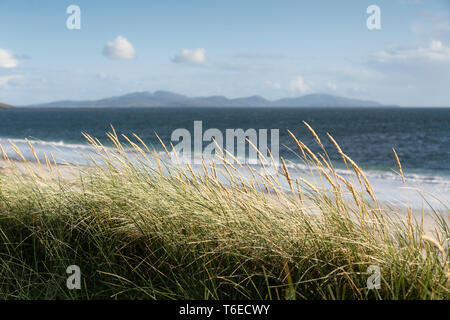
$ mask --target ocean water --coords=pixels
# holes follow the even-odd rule
[[[0,142],[10,156],[14,156],[12,149],[8,147],[8,140],[13,142],[24,150],[26,146],[24,138],[31,140],[40,154],[53,152],[58,161],[82,162],[84,158],[80,153],[90,149],[81,133],[85,132],[98,138],[103,142],[107,142],[106,133],[112,124],[117,132],[131,136],[134,132],[148,144],[162,150],[154,134],[156,132],[166,144],[170,144],[170,138],[173,131],[178,128],[188,129],[193,134],[194,121],[201,119],[204,131],[210,128],[218,128],[225,135],[225,129],[279,129],[280,155],[289,161],[291,167],[297,170],[296,174],[300,175],[304,173],[304,168],[292,150],[296,150],[295,144],[289,136],[287,130],[291,131],[314,151],[321,151],[302,121],[306,121],[316,130],[328,151],[331,158],[337,168],[345,169],[340,157],[326,136],[327,131],[337,140],[343,151],[359,164],[364,169],[377,190],[389,200],[392,193],[402,189],[405,197],[409,200],[413,197],[417,203],[421,201],[420,197],[410,195],[415,192],[410,188],[420,188],[438,197],[447,206],[450,199],[450,108],[187,108],[174,108],[54,109],[26,109],[0,110]],[[398,176],[391,169],[397,169],[391,148],[396,148],[409,184],[405,187]],[[32,158],[31,153],[25,152],[26,157]]]

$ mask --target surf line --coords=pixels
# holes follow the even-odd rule
[[[235,157],[226,160],[234,164],[234,159],[244,159],[250,164],[258,164],[258,155],[262,155],[266,160],[270,159],[267,163],[275,162],[275,166],[279,164],[279,129],[270,129],[270,149],[268,149],[268,129],[258,129],[250,128],[244,131],[243,129],[225,129],[225,140],[226,142],[224,150],[224,136],[221,130],[214,128],[210,128],[203,132],[203,126],[202,121],[194,121],[193,140],[189,130],[185,128],[179,128],[173,131],[171,135],[171,142],[179,142],[174,145],[174,151],[181,155],[183,160],[190,163],[201,164],[203,159],[209,159],[217,155],[224,153],[225,158],[228,152]],[[204,149],[203,142],[210,142]],[[246,157],[246,149],[248,149],[248,157]],[[192,148],[192,141],[193,143],[193,151]]]

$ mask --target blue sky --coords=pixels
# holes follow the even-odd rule
[[[450,0],[424,0],[268,1],[264,0],[190,1],[24,1],[0,0],[0,101],[19,105],[69,99],[95,99],[138,91],[168,90],[193,96],[216,95],[239,97],[257,94],[270,99],[298,96],[311,93],[327,93],[350,97],[376,100],[383,103],[417,106],[450,106]],[[381,8],[381,30],[370,30],[366,27],[367,7],[374,4]],[[66,8],[73,4],[81,8],[81,30],[68,30]]]

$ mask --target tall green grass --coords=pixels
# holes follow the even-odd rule
[[[223,163],[203,163],[201,170],[194,170],[188,165],[177,164],[177,158],[164,147],[172,161],[164,161],[137,137],[118,136],[114,130],[107,134],[115,148],[106,148],[96,138],[85,136],[98,152],[90,166],[70,168],[56,164],[46,156],[44,161],[18,163],[3,155],[10,168],[0,176],[0,299],[446,299],[450,297],[449,268],[445,243],[449,238],[448,209],[444,212],[435,211],[434,232],[426,234],[420,220],[415,219],[411,208],[388,208],[379,201],[360,167],[343,152],[333,138],[329,136],[350,170],[354,170],[354,179],[345,178],[336,172],[321,141],[312,128],[308,127],[323,150],[316,154],[291,134],[299,149],[298,154],[310,168],[314,179],[293,179],[283,158],[278,173],[267,169],[273,159],[259,158],[263,173],[247,167],[249,175],[243,175],[233,157],[225,151],[217,156]],[[82,289],[70,291],[66,286],[66,268],[70,265],[80,265],[82,276]],[[381,273],[381,288],[367,289],[367,268],[371,265],[379,266]],[[140,157],[130,158],[127,148],[132,148]],[[22,159],[20,150],[13,146]]]

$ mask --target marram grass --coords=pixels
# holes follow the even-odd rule
[[[183,165],[176,165],[176,156],[165,148],[172,161],[163,160],[137,137],[118,136],[114,130],[108,135],[115,148],[106,148],[95,138],[85,135],[99,153],[90,166],[72,168],[55,164],[51,155],[32,163],[25,161],[19,149],[13,146],[22,161],[11,161],[3,151],[4,162],[9,164],[0,177],[0,299],[446,299],[450,298],[449,271],[446,244],[449,238],[448,209],[444,212],[434,211],[434,231],[426,233],[421,222],[414,218],[411,208],[389,208],[380,204],[367,178],[358,165],[343,152],[335,140],[328,135],[348,167],[354,171],[354,179],[345,178],[336,172],[320,139],[312,128],[308,127],[322,149],[317,155],[290,133],[299,149],[298,154],[310,168],[316,179],[306,178],[293,179],[283,158],[278,173],[266,169],[271,161],[260,156],[262,172],[248,168],[249,175],[245,176],[236,168],[245,164],[231,163],[232,156],[223,150],[221,163],[204,163],[199,170]],[[81,290],[69,290],[66,286],[66,267],[77,264],[81,269],[82,281]],[[380,289],[368,289],[367,284],[369,265],[379,266],[381,277]],[[126,148],[132,148],[139,157],[131,160]],[[400,174],[404,177],[400,162],[394,151]],[[405,219],[399,212],[403,210],[408,213]]]

